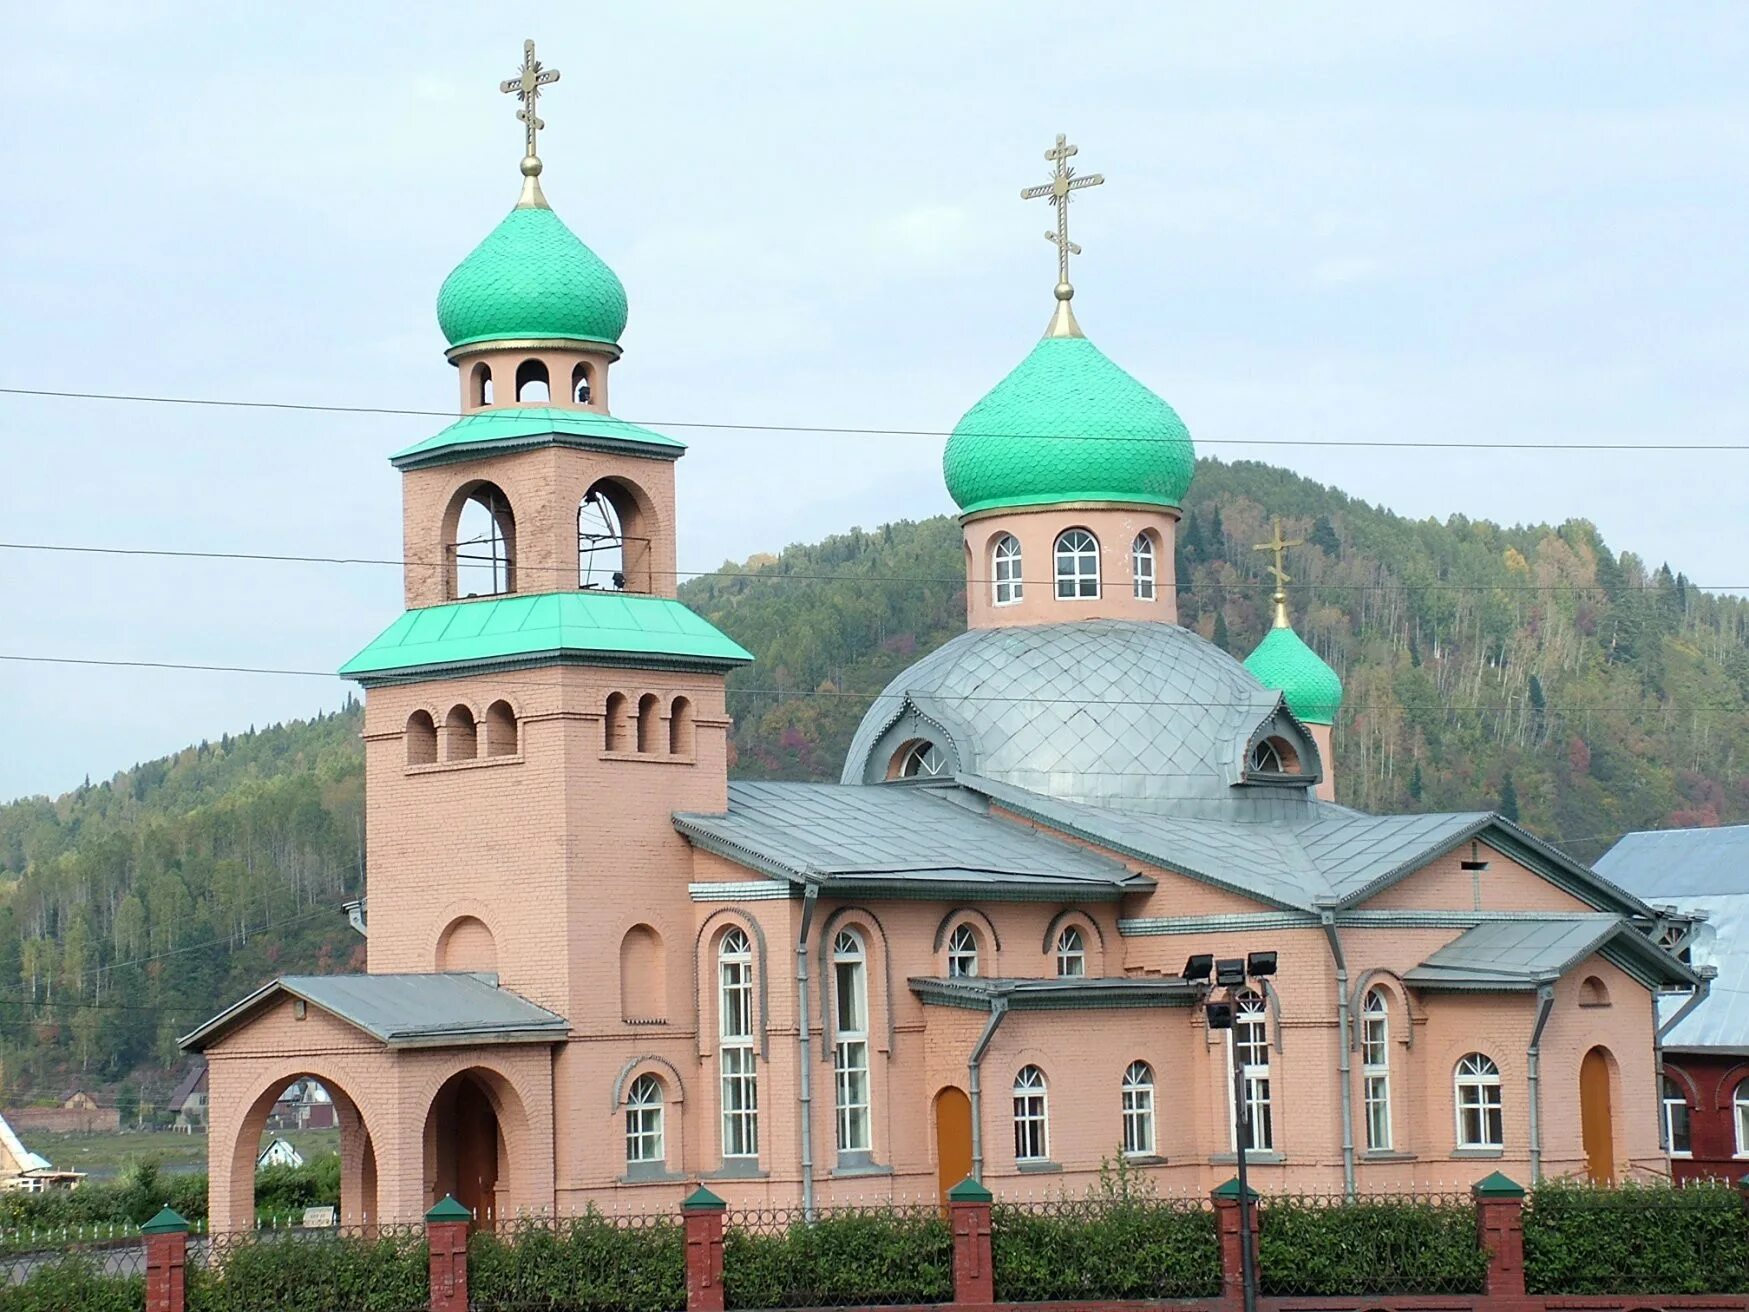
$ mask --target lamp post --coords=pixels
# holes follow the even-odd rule
[[[1251,1104],[1248,1094],[1244,1052],[1237,1042],[1229,1042],[1233,1060],[1233,1096],[1243,1312],[1257,1312],[1258,1283],[1252,1239],[1251,1206],[1247,1160],[1253,1146]],[[1187,981],[1225,989],[1224,999],[1203,1002],[1208,1029],[1232,1031],[1239,1006],[1238,993],[1249,979],[1262,979],[1276,974],[1277,954],[1273,951],[1251,952],[1244,958],[1215,959],[1211,954],[1192,955],[1187,961],[1181,977]]]

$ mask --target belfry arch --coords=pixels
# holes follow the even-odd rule
[[[623,478],[603,478],[592,484],[578,505],[578,587],[587,590],[604,590],[648,594],[654,591],[652,545],[654,514],[647,495]]]

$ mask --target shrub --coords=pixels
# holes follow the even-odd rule
[[[1383,1294],[1479,1293],[1484,1289],[1489,1257],[1479,1242],[1474,1203],[1467,1201],[1442,1202],[1418,1198],[1357,1200],[1282,1197],[1263,1200],[1259,1211],[1258,1236],[1259,1280],[1264,1294],[1284,1296],[1349,1296]]]
[[[100,1259],[71,1254],[57,1262],[38,1267],[21,1284],[0,1283],[0,1312],[67,1312],[72,1308],[83,1312],[143,1312],[145,1301],[144,1279],[139,1276],[116,1276],[104,1274],[99,1265]]]
[[[677,1312],[686,1305],[683,1228],[677,1221],[662,1220],[640,1225],[623,1225],[592,1211],[569,1221],[511,1224],[502,1235],[476,1234],[469,1244],[469,1294],[480,1306],[526,1309],[564,1309],[568,1312]]]
[[[201,1264],[188,1268],[187,1312],[382,1312],[402,1312],[426,1306],[429,1298],[429,1256],[425,1240],[401,1234],[369,1239],[318,1234],[262,1236],[209,1250]]]
[[[1539,1186],[1528,1198],[1524,1216],[1525,1274],[1528,1291],[1539,1294],[1648,1293],[1749,1293],[1749,1221],[1735,1189],[1718,1183],[1680,1187],[1631,1184],[1607,1189],[1560,1181]]]
[[[884,1208],[819,1213],[812,1224],[798,1217],[786,1225],[782,1218],[771,1228],[732,1224],[725,1234],[724,1281],[727,1305],[735,1309],[809,1307],[829,1305],[945,1302],[952,1298],[952,1240],[950,1227],[939,1208],[918,1209]]]

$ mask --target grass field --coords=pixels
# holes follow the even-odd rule
[[[39,1132],[30,1135],[26,1146],[48,1158],[57,1168],[85,1171],[94,1180],[111,1179],[136,1162],[153,1159],[168,1173],[195,1172],[206,1170],[207,1138],[202,1134],[185,1134],[168,1131],[137,1131],[89,1134]],[[338,1130],[288,1132],[278,1137],[284,1137],[308,1160],[319,1154],[338,1152]],[[265,1145],[274,1135],[263,1139]]]

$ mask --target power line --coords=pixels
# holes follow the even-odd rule
[[[1585,452],[1689,452],[1712,453],[1749,451],[1749,443],[1601,443],[1434,441],[1296,438],[1292,439],[1243,438],[1233,439],[1196,438],[1197,445],[1253,447]],[[463,417],[452,411],[421,409],[113,393],[0,386],[0,395],[186,406],[350,414],[431,417],[453,420]],[[621,420],[651,429],[677,428],[740,432],[798,433],[849,436],[945,438],[955,430],[821,425],[687,421]],[[1024,433],[981,431],[971,435],[1017,440],[1114,441],[1153,443],[1155,438],[1117,436],[1093,438],[1071,433]],[[511,411],[475,411],[474,419],[520,419]]]

